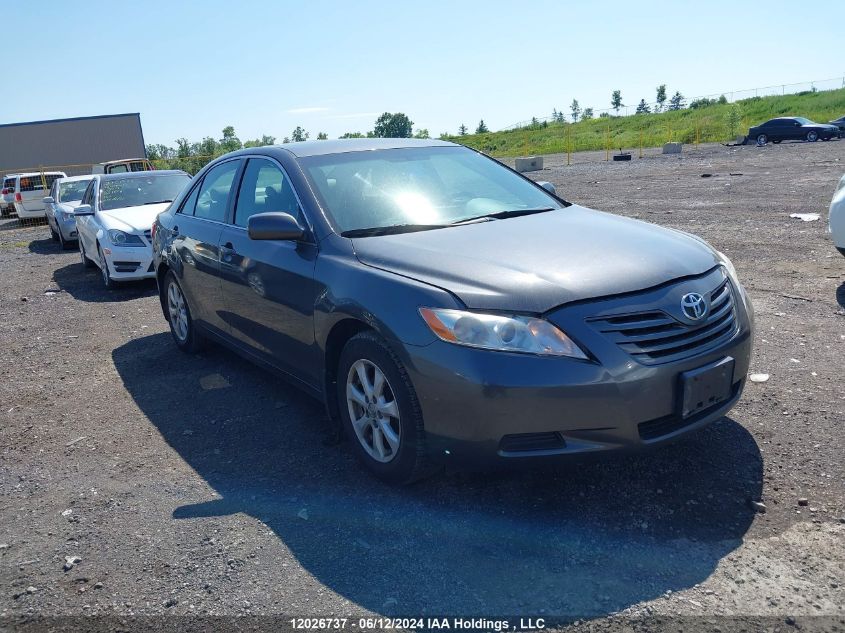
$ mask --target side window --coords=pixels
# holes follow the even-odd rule
[[[82,204],[91,205],[93,208],[93,192],[95,187],[96,179],[90,182],[86,190],[82,200]]]
[[[54,201],[58,202],[57,197],[57,183],[55,180],[51,186],[50,191],[48,195],[54,199]]]
[[[254,159],[249,159],[240,187],[236,203],[234,223],[241,227],[246,227],[250,216],[264,212],[285,212],[300,220],[297,202],[290,183],[278,166],[266,159]]]
[[[193,215],[195,209],[196,203],[201,186],[201,185],[196,186],[191,193],[185,200],[182,204],[178,212],[187,215]]]
[[[240,165],[240,161],[232,160],[216,166],[207,172],[199,189],[193,216],[222,222],[225,218],[228,201],[236,173]]]

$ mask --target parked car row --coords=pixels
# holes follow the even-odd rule
[[[55,181],[60,178],[67,178],[66,173],[59,171],[39,171],[14,174],[7,174],[3,180],[0,202],[0,216],[5,218],[15,214],[22,220],[47,216],[50,222],[50,207],[44,200],[44,192],[49,191],[55,200],[55,192],[52,187]],[[145,158],[130,158],[117,160],[96,164],[92,167],[92,174],[112,174],[151,171],[155,169],[151,162]],[[76,178],[91,178],[84,175]],[[55,223],[51,223],[51,229],[55,227]]]
[[[816,123],[803,117],[778,117],[756,126],[750,128],[746,139],[754,141],[759,147],[771,142],[778,144],[785,140],[804,140],[810,142],[814,142],[818,140],[828,141],[834,138],[840,138],[845,128],[845,116],[828,124]]]

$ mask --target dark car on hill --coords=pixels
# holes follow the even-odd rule
[[[839,137],[839,128],[834,125],[817,123],[802,117],[779,117],[750,128],[747,137],[761,146],[770,142],[779,143],[785,140],[802,140],[814,142],[820,139],[824,141]]]
[[[835,125],[839,131],[839,137],[842,138],[845,134],[845,115],[829,122],[831,125]]]
[[[696,236],[571,204],[556,195],[551,184],[534,182],[479,152],[439,140],[356,139],[297,143],[240,150],[212,161],[155,221],[152,240],[161,305],[177,347],[191,353],[209,338],[284,376],[324,402],[330,417],[344,426],[359,457],[374,474],[391,482],[407,482],[445,464],[521,463],[622,449],[641,449],[669,441],[721,418],[740,398],[749,364],[753,325],[752,308],[729,260]]]

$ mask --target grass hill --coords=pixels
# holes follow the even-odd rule
[[[802,116],[818,122],[825,122],[845,115],[845,88],[834,90],[815,92],[810,91],[780,96],[754,97],[726,104],[715,103],[702,107],[638,115],[601,117],[575,123],[540,123],[505,131],[449,137],[449,140],[475,148],[494,156],[512,156],[626,148],[653,147],[671,141],[687,143],[704,142],[724,142],[745,134],[750,126],[778,116]]]

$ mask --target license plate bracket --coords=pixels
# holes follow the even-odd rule
[[[735,360],[730,357],[725,357],[717,362],[692,370],[680,374],[681,413],[682,418],[688,418],[729,399],[731,395]]]

